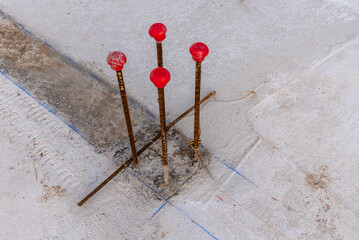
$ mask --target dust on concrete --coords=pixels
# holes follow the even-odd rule
[[[100,150],[105,151],[122,141],[126,133],[121,101],[118,101],[118,94],[95,80],[86,72],[80,69],[68,61],[62,56],[55,52],[45,44],[28,33],[1,17],[0,22],[0,67],[5,73],[13,78],[36,98],[43,102],[78,130],[93,144],[99,147]],[[141,113],[134,110],[133,105],[131,111],[133,118],[138,118]]]
[[[26,34],[21,31],[16,31],[15,27],[10,23],[6,21],[0,21],[0,49],[2,53],[2,57],[5,57],[7,61],[11,60],[20,70],[24,70],[28,68],[32,69],[41,68],[45,66],[49,66],[54,63],[51,58],[48,58],[49,50],[40,45],[46,45],[44,44],[34,44],[31,39],[27,38]]]
[[[305,178],[306,184],[310,186],[311,188],[316,189],[323,189],[328,187],[328,183],[329,185],[332,181],[332,179],[328,172],[328,166],[322,165],[319,168],[319,173],[317,174],[308,174]]]
[[[287,191],[283,199],[283,204],[290,212],[294,212],[298,214],[304,214],[307,212],[313,213],[309,216],[309,221],[316,224],[316,226],[322,231],[315,234],[317,236],[311,236],[315,239],[343,239],[343,237],[337,230],[337,225],[340,220],[341,214],[336,208],[337,200],[331,195],[330,185],[332,184],[333,180],[331,176],[329,167],[326,165],[320,165],[311,173],[307,173],[303,179],[306,186],[307,190],[301,189],[291,189]],[[293,226],[297,226],[298,222],[289,217],[288,220]],[[307,239],[304,234],[301,239]]]
[[[168,154],[181,162],[177,162],[170,157],[168,162],[170,173],[170,181],[169,185],[165,186],[163,176],[162,154],[158,147],[161,144],[159,139],[150,147],[139,156],[139,165],[135,166],[133,165],[129,166],[130,171],[132,172],[153,189],[161,195],[154,194],[153,196],[157,197],[160,201],[163,198],[167,199],[178,193],[182,186],[187,183],[189,179],[191,179],[194,173],[196,173],[204,167],[200,162],[193,162],[193,151],[188,145],[187,141],[180,136],[174,129],[168,131],[167,135],[168,147]],[[130,158],[130,153],[128,143],[123,150],[121,148],[121,154],[117,154],[114,156],[121,156],[117,160],[117,165],[122,165],[126,158]],[[201,154],[204,161],[209,163],[211,155],[205,152],[201,153]],[[147,136],[142,136],[146,138]]]
[[[314,189],[319,189],[317,188],[323,189],[327,187],[327,184],[323,179],[322,175],[318,174],[308,174],[305,179],[307,184],[313,188]]]
[[[332,182],[332,178],[329,171],[329,167],[326,165],[320,165],[317,170],[317,173],[311,174],[307,174],[305,178],[306,183],[312,190],[316,192],[315,196],[308,196],[307,204],[314,210],[315,214],[314,219],[318,226],[324,230],[328,233],[335,239],[343,239],[341,235],[336,233],[337,228],[336,223],[340,218],[339,213],[332,211],[332,205],[335,204],[335,200],[331,198],[330,189],[330,185]]]
[[[62,189],[61,186],[57,185],[58,186],[53,186],[43,185],[44,189],[44,193],[43,194],[39,200],[39,202],[46,202],[52,198],[57,197],[63,197],[65,195],[66,191],[66,189]]]

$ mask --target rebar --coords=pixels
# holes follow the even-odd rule
[[[138,163],[137,154],[134,136],[132,127],[130,114],[128,104],[124,81],[123,77],[122,70],[121,71],[117,71],[117,75],[119,86],[122,102],[123,108],[127,126],[128,135],[131,148],[132,158],[134,159],[134,163],[137,165]]]
[[[168,159],[167,146],[166,127],[166,122],[165,107],[164,88],[158,88],[159,111],[160,115],[161,138],[162,146],[162,156],[164,172],[164,180],[166,185],[170,184],[169,183],[169,178]]]
[[[163,63],[162,50],[162,42],[156,42],[157,52],[157,57],[158,67],[163,67]]]
[[[195,95],[194,122],[194,137],[193,148],[197,155],[198,153],[200,138],[200,97],[201,77],[201,62],[196,62],[196,66],[195,85]]]

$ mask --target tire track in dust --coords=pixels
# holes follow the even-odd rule
[[[81,198],[88,189],[89,184],[99,172],[103,173],[106,168],[103,162],[107,160],[109,166],[113,167],[113,163],[101,154],[97,154],[90,145],[66,125],[50,113],[37,102],[22,92],[8,80],[0,75],[0,129],[14,142],[29,155],[34,167],[34,178],[44,186],[44,196],[49,188],[47,186],[61,187],[60,192],[65,189],[74,204]],[[105,207],[100,210],[106,214],[106,218],[94,210],[84,214],[85,218],[84,224],[91,225],[90,233],[94,229],[102,229],[102,223],[98,220],[101,218],[114,228],[117,228],[126,233],[134,223],[140,222],[143,227],[143,233],[156,234],[157,229],[147,223],[147,219],[143,215],[149,215],[159,200],[147,201],[153,198],[151,192],[139,182],[130,178],[125,181],[128,174],[121,175],[122,181],[113,182],[114,187],[111,194],[102,195],[101,198],[94,198],[94,203]],[[117,224],[117,214],[111,214],[115,211],[128,220],[120,228]],[[139,207],[147,206],[141,215],[135,212],[128,210],[129,205]],[[66,159],[62,151],[74,153],[74,159]],[[134,238],[138,233],[138,228],[136,232],[131,232]],[[74,164],[76,156],[81,160]],[[131,189],[127,185],[134,185]]]
[[[24,143],[26,149],[29,153],[36,169],[37,174],[43,178],[42,183],[47,182],[55,186],[58,185],[69,191],[76,189],[81,185],[81,180],[70,169],[64,162],[63,158],[58,152],[50,143],[52,143],[51,138],[64,135],[64,130],[62,124],[55,119],[44,109],[39,106],[38,103],[24,95],[12,86],[11,86],[7,80],[1,77],[0,92],[0,118],[1,120],[0,125],[6,132],[10,138],[14,139],[18,142]],[[67,145],[71,145],[76,142],[75,146],[81,145],[75,140]]]

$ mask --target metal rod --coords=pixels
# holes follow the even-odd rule
[[[158,67],[163,67],[163,63],[162,50],[162,42],[156,42],[157,52],[157,57]]]
[[[165,105],[164,88],[158,88],[159,109],[160,117],[161,136],[162,148],[162,156],[164,172],[164,177],[165,185],[169,185],[169,178],[168,159],[167,146],[166,127],[166,120],[165,109]]]
[[[193,149],[198,152],[200,137],[200,97],[201,77],[201,62],[196,62],[196,66],[195,85],[195,95],[194,122],[194,140]]]
[[[161,140],[162,144],[162,156],[164,172],[164,179],[165,185],[169,185],[169,177],[168,158],[167,147],[166,126],[165,103],[164,92],[164,88],[158,88],[159,113],[160,113]],[[162,45],[162,42],[156,42],[157,53],[157,57],[158,67],[163,67]]]
[[[132,163],[133,159],[132,157],[131,157],[113,173],[99,185],[92,191],[82,200],[76,205],[81,206],[85,203],[109,182],[118,174],[124,169]],[[166,131],[167,131],[171,128],[177,123],[185,117],[194,110],[194,106],[193,106],[187,110],[182,114],[178,117],[166,127]],[[160,133],[155,136],[138,151],[137,154],[138,156],[144,152],[147,149],[156,141],[161,137],[161,133]],[[217,92],[213,91],[210,93],[200,101],[200,105],[211,97]]]
[[[132,157],[136,166],[138,163],[137,154],[134,136],[132,127],[130,114],[128,104],[124,81],[123,77],[122,70],[121,71],[117,71],[117,75],[119,86],[120,91],[122,100],[123,108],[127,126],[128,135],[131,148]]]

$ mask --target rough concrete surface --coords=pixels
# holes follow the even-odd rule
[[[60,117],[100,152],[106,152],[117,165],[121,165],[131,156],[123,110],[120,96],[118,92],[72,63],[45,44],[3,17],[0,21],[0,32],[2,36],[0,46],[1,63],[0,67],[4,73],[10,76],[35,98],[47,105],[56,115]],[[188,178],[187,172],[182,170],[175,163],[171,162],[170,167],[170,174],[175,181],[171,181],[171,185],[165,188],[159,187],[163,182],[162,172],[163,168],[160,160],[154,160],[161,158],[160,151],[148,149],[141,157],[142,164],[136,168],[135,172],[147,179],[150,184],[166,198],[176,191]],[[159,127],[153,116],[141,109],[135,102],[130,101],[130,110],[136,143],[138,150],[159,132]],[[182,143],[188,141],[172,130],[168,134],[169,148],[177,155],[181,156],[183,163],[192,167],[192,159],[189,147]]]
[[[83,0],[79,1],[64,0],[56,1],[33,0],[29,1],[13,0],[1,0],[0,8],[41,38],[103,78],[115,87],[117,83],[105,60],[108,52],[116,50],[124,51],[128,59],[124,73],[126,77],[128,94],[157,116],[156,94],[148,77],[150,72],[156,65],[155,41],[148,35],[148,28],[155,22],[163,22],[168,28],[167,38],[163,41],[164,65],[172,73],[172,79],[167,88],[167,112],[170,118],[174,118],[194,102],[194,76],[195,64],[189,53],[189,48],[192,43],[203,40],[209,47],[210,52],[203,64],[203,75],[202,88],[204,93],[215,90],[219,99],[207,107],[202,113],[203,129],[203,144],[215,154],[225,154],[229,157],[240,158],[256,138],[244,114],[252,106],[258,104],[262,99],[293,79],[328,54],[332,46],[345,43],[358,34],[358,4],[356,0],[284,1],[248,1],[236,0],[224,1],[166,1],[150,0],[120,1],[116,0],[102,1]],[[192,132],[192,117],[179,128],[189,137]],[[230,142],[234,143],[238,142],[241,147],[231,147],[223,151],[223,146]],[[247,96],[251,98],[246,101],[240,101]],[[257,92],[255,96],[251,95],[252,91]],[[238,113],[228,115],[229,111]]]
[[[21,48],[26,41],[20,36],[12,40],[1,39],[2,62],[0,70],[8,73],[10,78],[1,77],[0,99],[2,112],[0,145],[2,166],[0,207],[1,215],[0,235],[2,239],[48,239],[174,239],[357,239],[359,235],[359,187],[358,183],[359,133],[358,79],[359,51],[359,3],[350,0],[294,1],[130,1],[13,1],[1,0],[0,9],[18,21],[34,34],[82,65],[66,73],[86,82],[87,89],[75,88],[93,100],[90,110],[101,113],[98,123],[92,123],[94,118],[86,118],[71,110],[84,108],[76,97],[67,99],[73,106],[69,109],[50,94],[42,93],[44,83],[56,83],[55,88],[66,92],[75,81],[59,74],[52,79],[43,78],[32,58],[34,51],[44,53],[45,46]],[[211,53],[203,63],[203,94],[216,89],[216,98],[202,107],[201,118],[202,139],[205,147],[211,152],[206,159],[207,171],[204,167],[195,173],[168,202],[161,200],[144,183],[161,190],[153,175],[144,173],[159,157],[155,145],[143,155],[146,166],[127,169],[82,208],[74,204],[97,183],[117,167],[111,156],[122,156],[121,146],[128,146],[123,135],[119,143],[108,124],[88,125],[106,123],[108,114],[121,119],[119,96],[105,88],[81,67],[101,77],[115,89],[116,83],[114,74],[104,61],[109,51],[122,50],[129,60],[124,70],[127,91],[135,101],[130,108],[145,127],[141,131],[154,130],[157,122],[144,113],[139,107],[157,115],[156,94],[148,78],[149,73],[156,64],[155,44],[146,31],[153,22],[163,22],[168,28],[167,38],[164,42],[164,64],[171,72],[173,78],[166,89],[168,119],[172,119],[193,104],[194,80],[194,63],[187,50],[193,42],[202,41],[208,44]],[[191,161],[183,138],[192,136],[193,116],[188,116],[178,126],[179,131],[171,132],[173,143],[169,160],[182,175],[189,175],[198,165],[182,165],[180,161]],[[47,105],[86,136],[103,139],[102,134],[114,135],[100,154],[75,132],[13,84],[10,79],[21,84],[38,99]],[[63,69],[70,69],[67,59],[51,52],[38,56],[56,55],[56,63]],[[118,108],[118,113],[102,110],[101,99]],[[109,130],[101,132],[88,131],[92,125]],[[3,19],[1,32],[10,33],[4,29],[12,25]],[[40,63],[49,61],[42,58],[35,60]],[[37,39],[31,37],[29,47]],[[17,54],[23,50],[31,55]],[[23,61],[30,66],[21,66]],[[115,125],[123,130],[124,125]]]

